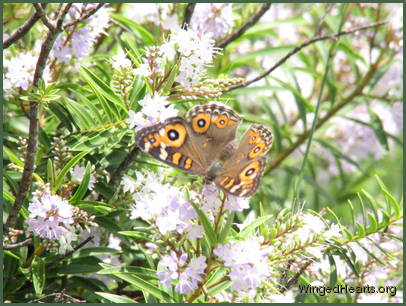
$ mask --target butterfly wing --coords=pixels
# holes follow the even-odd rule
[[[203,174],[205,171],[205,166],[201,157],[195,146],[192,144],[191,137],[191,132],[183,118],[179,117],[174,117],[168,119],[161,123],[146,127],[138,131],[136,135],[136,141],[139,148],[143,151],[151,155],[155,158],[169,165],[194,174]]]
[[[207,172],[214,160],[218,159],[220,154],[224,148],[235,136],[236,131],[240,118],[234,111],[224,106],[217,104],[207,104],[193,107],[187,114],[186,120],[180,117],[169,118],[165,122],[156,124],[145,128],[137,132],[136,137],[136,142],[141,150],[151,155],[157,159],[169,165],[194,174],[199,174],[203,175]]]
[[[255,193],[259,185],[266,164],[266,160],[265,156],[271,147],[272,143],[272,133],[268,128],[262,125],[252,125],[242,138],[240,144],[233,154],[227,159],[222,168],[218,173],[215,180],[216,185],[227,193],[237,196],[241,196],[248,197]]]
[[[236,133],[240,120],[239,115],[233,110],[221,104],[215,103],[196,106],[189,110],[186,116],[186,118],[188,125],[192,131],[192,136],[193,144],[202,152],[203,163],[207,166],[207,170],[209,169],[214,160],[218,160],[225,147],[235,138]]]

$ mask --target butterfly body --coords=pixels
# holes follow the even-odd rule
[[[213,104],[199,105],[194,107],[188,111],[186,118],[178,117],[169,118],[163,122],[144,128],[137,132],[136,141],[141,150],[167,164],[193,174],[203,175],[208,182],[212,181],[227,193],[238,196],[251,196],[258,187],[266,161],[264,157],[272,145],[272,135],[269,129],[262,125],[252,125],[242,138],[240,144],[236,145],[234,140],[238,125],[241,119],[235,111],[222,105],[211,103]]]

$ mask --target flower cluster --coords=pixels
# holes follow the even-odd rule
[[[35,193],[32,201],[29,205],[28,210],[30,213],[29,218],[26,222],[28,225],[28,231],[34,232],[37,236],[51,240],[58,240],[60,243],[60,252],[63,253],[69,248],[72,241],[76,240],[76,235],[73,231],[74,219],[72,206],[67,201],[56,195],[51,195],[49,188],[50,187],[46,185],[43,189]]]
[[[255,237],[251,237],[251,238],[241,241],[230,242],[225,244],[220,244],[213,252],[224,261],[224,265],[232,270],[230,271],[229,276],[232,282],[231,289],[238,291],[247,291],[251,289],[255,289],[261,285],[261,281],[265,280],[270,275],[271,271],[270,267],[268,265],[267,257],[270,251],[270,249],[261,245],[263,239]]]
[[[356,162],[360,162],[371,155],[375,160],[381,158],[384,153],[384,149],[378,140],[372,127],[367,125],[371,120],[367,105],[361,104],[347,114],[347,117],[336,117],[331,120],[331,126],[325,131],[326,138],[332,140],[335,145],[340,148],[341,152]],[[371,108],[379,118],[385,132],[394,135],[399,131],[399,127],[396,125],[394,116],[399,116],[388,107],[380,103],[371,103]],[[321,150],[321,155],[325,157],[328,162],[328,173],[331,175],[337,175],[340,171],[338,167],[333,154],[329,151]],[[356,170],[356,166],[345,160],[341,160],[341,166],[344,171],[349,172]]]
[[[188,238],[194,239],[202,236],[203,230],[201,226],[192,220],[197,218],[196,214],[190,202],[183,199],[183,194],[181,190],[169,184],[162,184],[157,174],[150,172],[145,176],[137,171],[137,180],[133,181],[128,178],[122,182],[124,191],[135,191],[132,195],[136,205],[131,210],[131,218],[135,219],[140,218],[156,226],[160,234],[164,235],[174,231],[180,234],[186,233]],[[138,191],[134,190],[141,189]]]
[[[175,10],[172,9],[173,4],[169,3],[161,3],[157,4],[149,3],[131,3],[133,4],[128,4],[129,8],[126,12],[128,17],[136,22],[141,24],[144,23],[151,22],[165,30],[175,30],[179,29],[178,17]]]
[[[97,37],[104,32],[108,25],[110,20],[109,14],[111,9],[105,8],[103,7],[87,19],[88,25],[84,27],[79,28],[75,25],[73,25],[63,32],[63,34],[59,35],[52,50],[52,57],[58,60],[58,61],[68,63],[70,60],[75,58],[79,59],[88,55],[92,46],[96,41]],[[66,20],[66,24],[79,19],[89,11],[99,4],[95,3],[96,4],[74,4],[69,11]]]
[[[9,58],[3,56],[3,89],[6,97],[10,97],[14,95],[18,92],[18,89],[27,90],[32,83],[33,77],[35,71],[38,58],[37,48],[34,50],[23,53],[24,52],[20,52],[17,56]],[[49,68],[47,65],[43,73],[43,80],[46,82],[50,81],[51,78]]]
[[[185,30],[181,29],[176,32],[171,34],[171,40],[168,42],[177,45],[177,51],[182,55],[180,62],[179,73],[175,80],[185,86],[192,85],[198,83],[204,75],[205,71],[205,66],[211,63],[214,56],[219,51],[214,46],[214,41],[211,33],[200,34],[196,31],[192,29]]]
[[[143,60],[143,62],[138,68],[134,70],[134,74],[151,78],[159,76],[162,77],[165,70],[165,63],[174,59],[176,53],[179,53],[179,73],[174,80],[185,86],[197,84],[202,78],[205,72],[205,66],[211,63],[214,55],[219,52],[214,46],[214,41],[211,37],[212,33],[199,34],[196,30],[190,29],[178,29],[170,34],[170,39],[159,46],[149,47],[146,51],[146,55]]]
[[[51,193],[49,184],[44,185],[37,183],[38,190],[33,193],[33,198],[28,207],[29,215],[29,219],[25,221],[28,226],[28,230],[40,237],[45,239],[44,243],[51,245],[59,244],[59,253],[63,253],[72,249],[71,242],[77,240],[76,230],[81,231],[82,229],[81,225],[85,228],[94,227],[98,225],[93,221],[95,217],[91,217],[84,211],[75,206],[70,205],[66,200],[59,196]]]
[[[71,174],[72,178],[72,181],[79,184],[81,183],[85,174],[86,168],[78,165],[76,165],[72,170]],[[96,181],[96,178],[92,172],[90,175],[88,186],[89,191],[94,189],[94,185]],[[94,165],[92,168],[93,168],[94,171]]]
[[[174,107],[174,105],[169,103],[167,97],[156,94],[153,97],[148,94],[141,100],[137,102],[141,106],[141,110],[137,112],[137,113],[131,110],[129,112],[129,117],[126,122],[129,124],[129,128],[134,128],[135,126],[137,130],[150,125],[157,122],[162,122],[168,118],[176,116],[178,112]]]
[[[157,273],[158,277],[160,278],[160,282],[168,288],[170,288],[172,280],[177,280],[177,283],[175,287],[175,290],[183,294],[187,294],[191,293],[195,289],[196,289],[199,283],[202,279],[201,275],[203,274],[205,269],[207,265],[205,256],[201,256],[196,258],[191,258],[188,262],[188,257],[186,253],[179,255],[172,251],[169,255],[163,256],[159,263],[160,267],[165,267],[166,269]]]
[[[203,211],[208,212],[214,213],[218,212],[222,205],[222,201],[219,197],[219,192],[216,186],[212,184],[204,185],[202,193],[203,197],[202,201],[202,205],[201,207]],[[232,195],[227,195],[227,198],[224,203],[224,207],[230,211],[241,211],[249,207],[249,201],[247,198],[234,196]]]
[[[192,20],[191,21],[191,27],[196,30],[199,34],[208,33],[212,33],[214,39],[220,38],[224,36],[229,32],[232,27],[234,23],[234,16],[232,12],[232,3],[200,3],[196,5]]]

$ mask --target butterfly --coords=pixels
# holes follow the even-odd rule
[[[241,117],[232,109],[217,103],[208,104],[195,106],[188,111],[185,118],[177,117],[169,118],[163,122],[143,128],[136,133],[136,141],[139,148],[164,163],[192,174],[202,175],[207,182],[214,182],[221,189],[228,194],[244,197],[248,197],[255,193],[258,188],[266,162],[265,156],[271,147],[273,138],[270,130],[263,125],[252,124],[241,139],[240,143],[236,145],[235,136]]]

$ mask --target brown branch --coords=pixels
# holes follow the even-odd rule
[[[75,252],[79,249],[86,245],[86,244],[94,238],[94,236],[91,236],[87,238],[82,242],[78,245],[72,250],[64,255],[51,262],[47,264],[46,263],[46,268],[48,268],[56,264],[57,263],[62,261],[69,257]]]
[[[186,29],[188,26],[191,20],[196,4],[197,3],[188,3],[186,8],[185,9],[183,21],[181,26],[182,26],[183,29]]]
[[[50,31],[54,31],[55,30],[55,26],[49,21],[47,16],[42,7],[41,4],[37,3],[33,3],[34,6],[41,19],[41,20],[44,24]]]
[[[86,12],[86,14],[85,14],[79,18],[66,24],[63,28],[64,30],[68,28],[69,27],[73,26],[88,18],[94,14],[100,9],[104,6],[105,3],[100,3],[95,7]]]
[[[376,23],[363,26],[340,32],[335,34],[319,36],[308,40],[301,44],[297,46],[288,53],[283,57],[269,69],[260,75],[248,81],[245,81],[239,84],[229,87],[226,91],[230,91],[234,89],[245,87],[265,77],[271,73],[285,62],[292,56],[297,53],[302,49],[316,42],[331,39],[336,39],[344,35],[352,34],[356,32],[366,30],[370,28],[377,27],[387,23],[386,21],[382,21]]]
[[[3,49],[6,49],[29,32],[29,31],[41,17],[41,14],[37,9],[30,18],[20,27],[11,34],[8,38],[3,41]],[[43,3],[43,7],[47,6]]]
[[[271,6],[271,3],[264,3],[256,14],[252,15],[247,21],[247,22],[234,32],[216,44],[215,46],[221,48],[225,48],[227,45],[241,36],[252,26],[259,21],[259,20]]]
[[[122,177],[124,173],[127,169],[135,160],[139,152],[139,149],[136,145],[129,153],[125,158],[114,172],[111,177],[109,184],[110,186],[114,186],[116,183],[117,179]]]
[[[14,227],[20,210],[24,202],[27,193],[31,185],[32,177],[34,170],[37,144],[38,130],[38,108],[39,104],[37,100],[30,103],[29,122],[29,131],[27,149],[23,173],[21,181],[18,195],[8,216],[5,226],[8,227]],[[65,17],[72,4],[67,4],[58,16],[53,31],[50,28],[45,40],[42,45],[36,66],[33,79],[33,87],[37,86],[38,82],[42,77],[50,52],[58,35],[62,30],[62,24]]]
[[[24,241],[13,244],[3,244],[3,249],[6,250],[10,250],[16,248],[22,247],[28,245],[32,242],[32,238],[29,238],[25,240]]]
[[[290,289],[290,287],[296,283],[299,278],[311,264],[313,262],[310,260],[306,262],[294,276],[290,279],[289,280],[285,286],[279,291],[282,293],[283,293],[289,289]]]
[[[320,118],[315,128],[316,131],[319,128],[325,123],[340,110],[357,96],[361,94],[363,90],[372,78],[376,71],[376,70],[381,64],[380,62],[384,53],[382,51],[375,63],[371,65],[369,70],[355,89],[346,97],[339,103],[336,104],[324,117]],[[306,130],[292,145],[281,154],[274,159],[266,169],[265,174],[269,173],[269,172],[275,168],[294,151],[302,144],[306,141],[310,134],[311,130]]]

